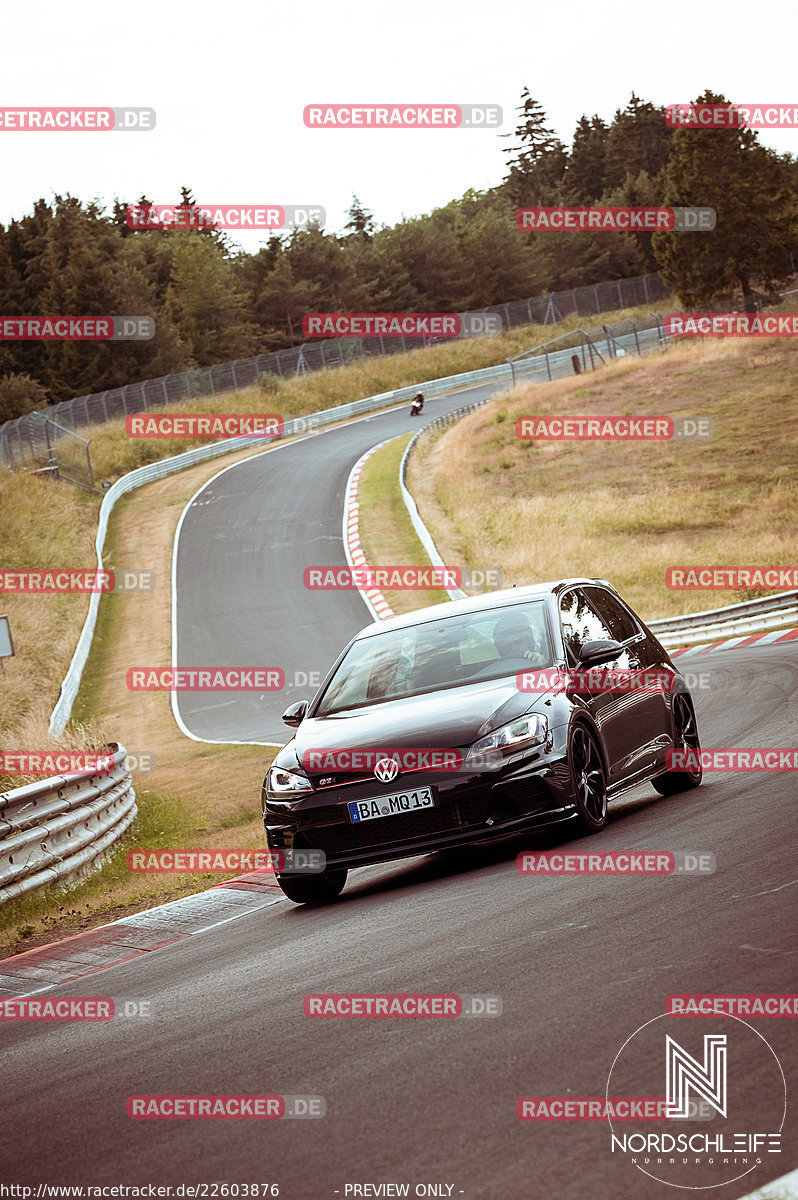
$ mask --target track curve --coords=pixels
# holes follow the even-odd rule
[[[173,570],[173,642],[177,667],[279,667],[285,671],[286,685],[281,691],[260,693],[173,693],[173,706],[184,730],[199,740],[285,744],[289,733],[279,717],[290,702],[311,696],[316,689],[300,681],[315,671],[323,676],[347,641],[372,618],[357,591],[312,592],[303,587],[303,569],[320,565],[347,566],[341,534],[345,485],[352,467],[365,451],[379,442],[418,429],[453,410],[507,388],[493,382],[428,401],[420,424],[409,416],[408,405],[277,447],[224,470],[202,487],[185,508],[176,537]]]

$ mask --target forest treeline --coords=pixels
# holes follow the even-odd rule
[[[0,342],[0,421],[75,396],[177,371],[219,363],[302,343],[302,317],[307,311],[462,311],[658,270],[687,307],[698,308],[720,296],[737,294],[747,301],[756,289],[771,290],[788,278],[798,253],[798,160],[768,150],[750,129],[697,130],[669,128],[664,109],[635,96],[607,122],[597,115],[580,117],[568,149],[549,126],[544,108],[524,88],[513,132],[504,135],[507,170],[504,179],[488,191],[470,191],[433,212],[379,228],[365,202],[354,198],[341,236],[314,227],[271,236],[256,253],[243,252],[218,228],[134,231],[125,221],[129,204],[151,205],[148,197],[115,200],[111,211],[69,195],[37,200],[31,213],[0,228],[0,312],[4,315],[148,315],[155,319],[156,335],[150,342]],[[517,228],[515,215],[519,206],[558,205],[691,205],[715,207],[718,227],[710,233],[529,232]],[[190,207],[195,197],[184,187],[179,203]],[[723,98],[706,91],[699,101],[722,102]]]

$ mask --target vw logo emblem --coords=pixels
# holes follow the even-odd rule
[[[396,779],[400,772],[400,765],[398,761],[395,757],[383,757],[377,761],[374,771],[376,778],[383,783],[388,783]]]

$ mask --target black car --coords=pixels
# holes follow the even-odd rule
[[[313,700],[293,704],[282,717],[297,733],[277,754],[263,784],[263,818],[271,851],[323,851],[324,871],[276,874],[284,893],[295,902],[318,903],[334,899],[343,888],[349,868],[449,848],[566,820],[585,833],[602,829],[609,801],[625,789],[649,780],[663,796],[701,784],[700,754],[671,756],[670,751],[700,751],[693,703],[684,680],[657,639],[605,580],[573,579],[490,593],[425,608],[367,626],[343,650]]]

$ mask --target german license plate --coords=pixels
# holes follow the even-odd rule
[[[347,806],[350,822],[354,823],[393,816],[432,807],[436,804],[431,787],[421,787],[419,788],[365,800],[348,802]]]

